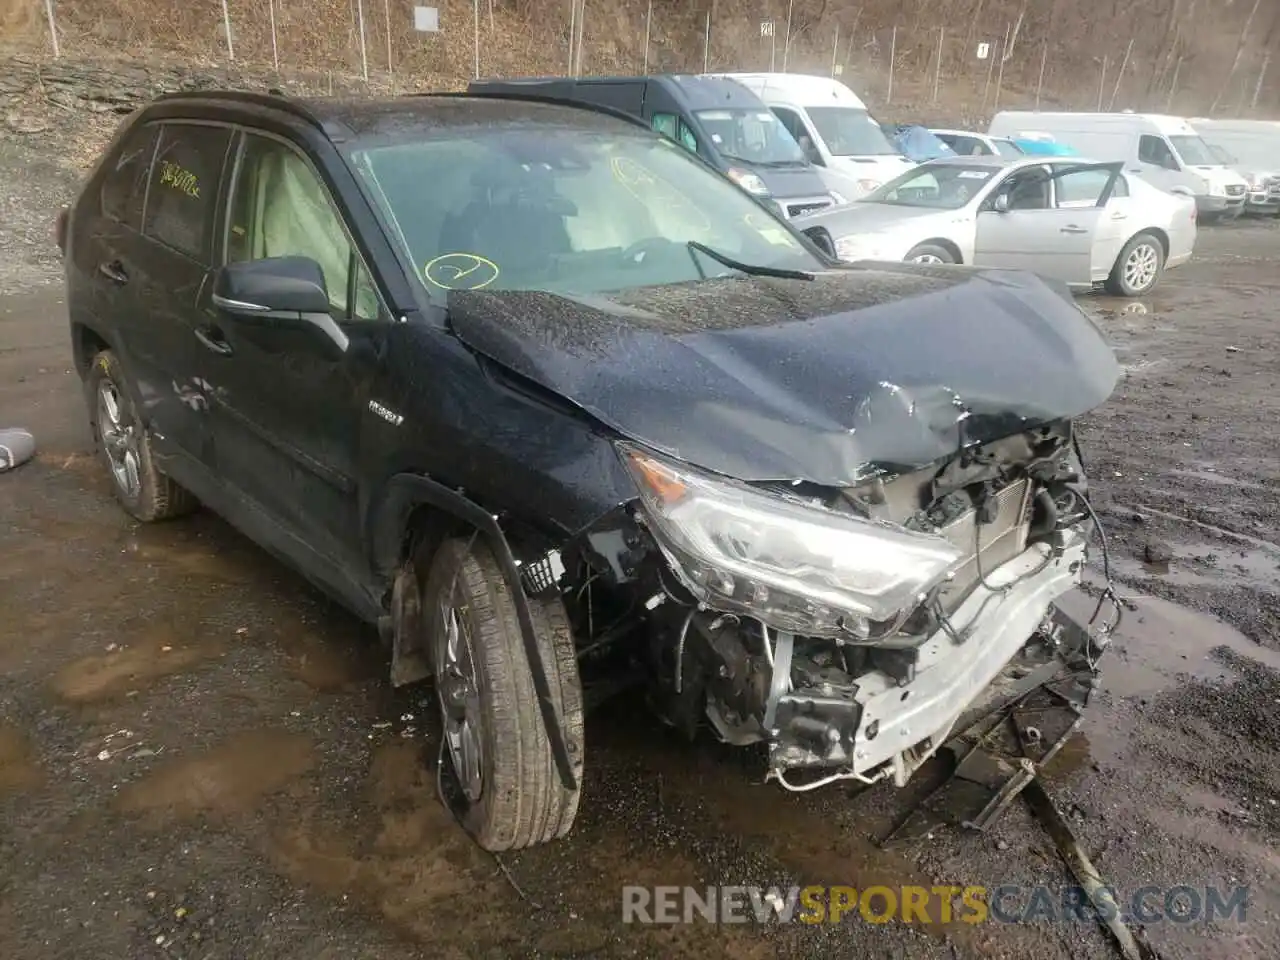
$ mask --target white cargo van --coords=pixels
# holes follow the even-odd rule
[[[1238,216],[1245,206],[1248,185],[1244,179],[1220,160],[1186,119],[1163,115],[1127,112],[1113,113],[1003,111],[992,118],[989,135],[1022,138],[1045,134],[1099,161],[1124,160],[1126,169],[1165,191],[1195,196],[1198,218],[1204,222],[1215,219]]]
[[[731,77],[750,89],[770,108],[801,146],[822,175],[823,171],[834,173],[843,187],[830,180],[829,185],[850,200],[863,196],[904,172],[913,165],[893,144],[859,98],[845,85],[829,77],[782,73],[729,73],[720,76]]]
[[[1244,178],[1249,185],[1248,199],[1245,212],[1280,216],[1280,121],[1265,121],[1261,120],[1192,118],[1188,121],[1216,155]]]

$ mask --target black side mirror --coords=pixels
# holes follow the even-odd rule
[[[214,278],[212,300],[214,306],[249,324],[271,327],[311,327],[322,333],[341,352],[345,352],[349,344],[348,336],[333,319],[330,310],[330,300],[322,268],[310,257],[290,256],[230,263],[219,269]]]
[[[813,243],[833,260],[839,259],[834,242],[828,230],[820,226],[815,226],[802,231]]]

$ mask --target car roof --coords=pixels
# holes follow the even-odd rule
[[[161,96],[148,105],[163,108],[167,113],[180,106],[238,108],[251,112],[266,109],[282,111],[319,129],[336,142],[358,137],[387,135],[407,129],[443,129],[515,124],[527,127],[561,128],[569,126],[587,130],[646,130],[648,126],[627,114],[607,107],[536,95],[492,95],[484,93],[435,93],[380,97],[290,97],[275,93],[218,90],[175,93]]]
[[[1017,156],[991,155],[978,155],[974,156],[956,155],[941,157],[925,161],[918,166],[952,165],[971,166],[984,166],[1003,169],[1028,166],[1090,164],[1098,162],[1086,157],[1072,156],[1021,155]]]
[[[716,75],[739,81],[759,91],[790,96],[799,104],[817,106],[823,105],[846,106],[865,109],[865,104],[859,96],[842,82],[830,76],[791,73],[749,72],[727,72]]]
[[[665,88],[692,111],[720,107],[766,108],[754,93],[737,80],[718,75],[678,74],[666,73],[646,75],[609,75],[586,77],[535,76],[504,79],[486,79],[474,81],[468,89],[492,90],[494,95],[500,96],[509,91],[528,90],[535,93],[540,88],[569,91],[576,87],[620,85],[656,84]]]

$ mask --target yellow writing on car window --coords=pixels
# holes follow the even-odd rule
[[[496,280],[500,272],[499,266],[487,258],[477,254],[462,252],[452,252],[440,255],[425,264],[424,275],[431,284],[446,290],[476,290],[486,287]]]
[[[160,184],[171,188],[195,198],[200,198],[198,179],[195,174],[170,161],[161,160]]]

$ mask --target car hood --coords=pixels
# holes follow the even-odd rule
[[[1028,274],[903,264],[831,270],[810,281],[737,277],[631,290],[606,296],[570,297],[539,291],[454,291],[448,301],[451,328],[470,348],[585,410],[622,436],[677,459],[742,480],[800,480],[835,487],[852,485],[877,469],[918,468],[956,452],[962,443],[987,442],[1052,420],[1080,415],[1105,401],[1117,381],[1119,366],[1098,327],[1060,290]]]
[[[836,240],[851,234],[882,233],[910,226],[913,230],[932,219],[941,219],[948,223],[962,216],[962,211],[900,206],[889,204],[862,202],[856,202],[805,215],[792,221],[796,228],[802,230],[817,226],[824,227]]]

